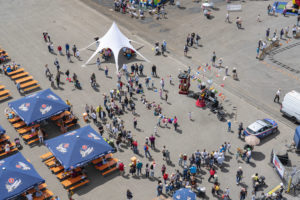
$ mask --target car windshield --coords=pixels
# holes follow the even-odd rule
[[[255,132],[251,129],[248,127],[246,128],[247,132],[248,132],[252,134],[255,134]]]
[[[272,123],[271,124],[268,120],[264,119],[261,121],[265,122],[268,126],[273,126]]]

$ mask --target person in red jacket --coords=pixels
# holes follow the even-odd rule
[[[120,172],[121,175],[124,175],[124,166],[123,162],[120,162],[118,168]]]
[[[168,174],[166,173],[164,173],[163,177],[165,185],[168,178]]]
[[[60,55],[62,55],[62,47],[59,45],[57,49]]]
[[[211,178],[214,178],[214,176],[216,172],[214,168],[211,168],[209,172],[210,174],[210,176],[208,180],[210,183]]]

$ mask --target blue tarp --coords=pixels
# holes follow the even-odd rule
[[[295,131],[294,137],[294,141],[297,149],[300,149],[300,126],[298,126]]]
[[[0,135],[4,134],[6,132],[4,128],[0,125]]]
[[[9,199],[17,196],[25,192],[29,189],[42,183],[46,181],[36,172],[36,171],[31,163],[26,160],[21,153],[18,153],[1,160],[0,161],[0,199]]]
[[[190,189],[184,188],[182,188],[176,191],[175,192],[173,196],[173,199],[176,200],[188,200],[186,199],[192,200],[196,200],[196,194]]]
[[[89,125],[81,128],[64,134],[62,135],[46,141],[45,142],[46,145],[56,158],[62,165],[66,170],[69,170],[85,164],[90,161],[109,153],[113,152],[113,148]]]
[[[61,98],[51,91],[51,89],[48,89],[41,91],[25,97],[8,103],[9,107],[14,110],[15,113],[28,125],[32,123],[40,122],[41,121],[59,113],[66,110],[69,110],[69,107]]]

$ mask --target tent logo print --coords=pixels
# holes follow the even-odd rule
[[[57,150],[62,153],[66,153],[67,151],[68,146],[69,148],[69,143],[61,143],[60,145],[56,147]]]
[[[99,137],[93,133],[89,133],[88,136],[90,138],[92,138],[96,140],[100,140],[100,137]]]
[[[58,98],[51,94],[46,97],[53,100],[58,100]]]
[[[0,162],[0,166],[1,166],[6,162],[3,160],[1,161]]]
[[[52,106],[47,106],[46,104],[42,104],[41,109],[40,107],[40,111],[43,115],[49,112],[52,108]]]
[[[83,145],[81,148],[80,153],[83,158],[87,156],[93,151],[93,147],[88,147],[87,145]]]
[[[17,188],[19,187],[22,182],[19,178],[19,180],[15,180],[14,178],[9,178],[8,181],[9,182],[5,185],[8,192],[12,192],[13,191]]]
[[[70,136],[74,135],[77,131],[73,131],[71,132],[64,135],[66,136]]]
[[[26,170],[30,170],[31,168],[29,166],[22,162],[18,162],[18,165],[17,163],[16,167],[25,171]]]
[[[29,110],[30,104],[31,103],[24,103],[20,106],[19,107],[20,110],[25,112]]]

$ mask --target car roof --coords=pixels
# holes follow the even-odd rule
[[[257,120],[257,121],[248,126],[248,128],[254,131],[255,132],[259,131],[260,129],[268,125],[263,121],[261,120]]]

